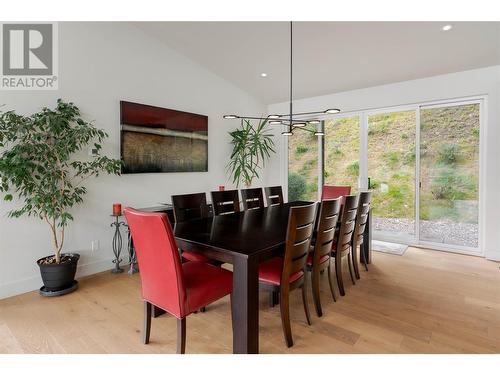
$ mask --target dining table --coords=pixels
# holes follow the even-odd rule
[[[166,204],[141,209],[150,212],[166,212],[173,226],[174,234],[178,247],[183,250],[197,252],[217,261],[233,264],[233,290],[231,299],[233,338],[233,354],[257,354],[259,350],[259,290],[258,269],[260,263],[272,257],[283,253],[286,239],[290,208],[314,203],[307,201],[293,201],[284,204],[247,210],[239,212],[176,223],[174,217],[171,204]],[[371,213],[370,211],[361,251],[365,252],[367,263],[371,263]],[[155,317],[165,312],[157,308],[153,313]]]
[[[231,301],[232,305],[233,353],[240,354],[250,354],[259,352],[259,284],[258,271],[260,263],[283,252],[286,239],[290,208],[313,203],[304,201],[296,201],[283,204],[194,220],[174,224],[174,234],[178,245],[181,249],[200,253],[212,259],[233,265],[233,289]]]

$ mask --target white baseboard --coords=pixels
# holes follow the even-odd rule
[[[486,250],[485,253],[485,258],[489,260],[496,261],[500,261],[500,252],[498,251],[490,251]]]
[[[41,287],[42,283],[40,275],[38,275],[6,284],[0,286],[0,300],[2,299],[32,291],[37,290]],[[111,258],[87,263],[79,265],[77,269],[76,279],[82,277],[109,270],[113,267],[112,260]]]

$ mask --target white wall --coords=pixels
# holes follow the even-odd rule
[[[484,220],[482,245],[485,256],[490,259],[500,260],[500,200],[497,195],[500,190],[500,120],[500,65],[486,68],[467,71],[386,85],[303,99],[294,101],[294,111],[303,112],[332,108],[339,108],[346,112],[431,101],[443,100],[481,95],[487,95],[487,106],[485,115],[486,125],[484,136],[484,181]],[[280,157],[273,160],[269,165],[267,179],[269,184],[286,184],[285,162],[287,157],[286,137],[281,137]],[[268,113],[287,113],[287,103],[279,103],[268,106]],[[278,126],[274,131],[278,137],[281,130]],[[275,172],[278,168],[282,171],[279,175]]]
[[[60,23],[59,28],[59,90],[40,92],[0,92],[0,103],[3,111],[12,109],[28,115],[44,106],[54,106],[57,97],[72,101],[79,106],[85,119],[94,120],[97,126],[106,130],[110,135],[103,150],[104,154],[119,158],[119,100],[126,100],[207,115],[209,130],[209,160],[207,173],[182,173],[106,176],[89,182],[86,203],[73,211],[75,222],[68,228],[65,250],[81,253],[79,276],[112,268],[110,213],[113,202],[139,207],[150,206],[169,201],[172,194],[215,190],[220,183],[231,187],[225,172],[230,150],[228,131],[239,123],[222,119],[223,113],[265,113],[265,106],[238,88],[144,34],[133,26],[123,23]],[[7,219],[6,212],[17,205],[0,202],[0,298],[36,289],[42,284],[35,261],[51,252],[49,232],[45,224],[34,219]],[[100,240],[100,251],[90,253],[91,240]]]

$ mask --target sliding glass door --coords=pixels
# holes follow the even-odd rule
[[[419,235],[420,241],[471,248],[477,248],[479,239],[479,145],[480,123],[480,102],[475,103],[420,107],[420,198]]]
[[[312,133],[296,131],[288,140],[288,150],[289,200],[303,199],[313,201],[318,199],[321,184],[334,185],[351,185],[353,193],[368,187],[373,190],[372,206],[373,238],[381,240],[421,245],[433,248],[473,253],[479,253],[479,219],[480,123],[483,99],[460,101],[429,105],[420,104],[339,115],[324,121],[325,137],[319,140]]]
[[[360,165],[359,161],[360,155],[360,116],[351,116],[349,117],[341,117],[326,121],[324,125],[325,132],[324,143],[324,185],[344,185],[352,187],[352,193],[357,193],[358,182],[360,171]]]
[[[396,237],[407,242],[415,239],[415,172],[416,150],[415,145],[416,135],[416,110],[373,113],[367,116],[367,162],[369,182],[370,187],[374,192],[372,199],[373,215],[373,228],[377,237],[386,238]]]
[[[292,136],[288,137],[288,201],[302,200],[315,201],[318,199],[318,171],[319,159],[320,154],[318,137],[312,133],[303,131],[296,131]]]

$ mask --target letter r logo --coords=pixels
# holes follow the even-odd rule
[[[2,37],[2,44],[3,48],[2,55],[3,75],[37,75],[41,76],[53,74],[53,24],[3,24]]]

